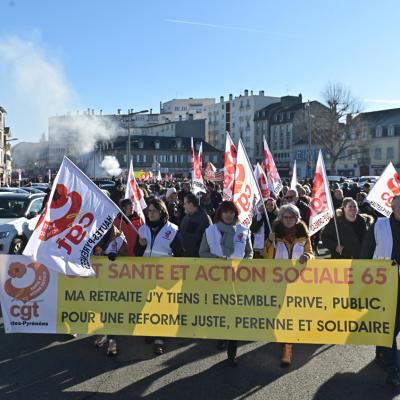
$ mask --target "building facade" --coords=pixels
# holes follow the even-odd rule
[[[256,153],[256,158],[261,161],[263,157],[262,137],[265,136],[280,174],[284,177],[291,175],[294,161],[297,160],[297,171],[298,177],[312,176],[318,153],[318,146],[311,141],[312,115],[317,112],[319,108],[326,107],[317,101],[303,102],[301,93],[297,96],[285,96],[280,98],[279,102],[274,103],[256,112],[254,117],[255,125],[255,138],[257,142],[261,144]]]
[[[236,144],[241,138],[252,163],[256,162],[262,143],[257,140],[255,136],[255,127],[254,118],[255,112],[273,103],[280,102],[278,97],[265,96],[264,91],[260,91],[256,96],[252,91],[245,90],[243,95],[240,95],[234,98],[231,93],[227,101],[221,95],[219,103],[214,104],[207,107],[208,138],[205,139],[212,145],[220,150],[224,150],[226,132],[228,131]]]
[[[99,141],[107,141],[117,137],[124,137],[127,146],[128,136],[165,136],[196,137],[205,140],[207,129],[205,119],[196,119],[190,118],[183,120],[172,121],[167,114],[136,114],[131,110],[126,114],[104,115],[91,113],[89,109],[84,115],[70,115],[58,116],[49,118],[48,133],[48,166],[52,169],[57,169],[65,155],[72,159],[77,165],[84,167],[87,162],[87,154],[91,153],[95,144]]]
[[[347,150],[345,156],[337,162],[336,169],[338,175],[353,176],[357,176],[380,175],[390,161],[396,168],[400,168],[400,108],[369,112],[361,113],[357,116],[353,120],[348,131],[350,146]]]
[[[176,175],[189,176],[192,167],[191,150],[191,141],[190,137],[170,137],[160,136],[156,137],[146,136],[131,136],[131,159],[135,170],[153,171],[160,169],[162,174],[167,173]],[[126,137],[119,137],[106,142],[99,142],[96,149],[95,160],[102,160],[106,155],[115,156],[122,168],[129,165],[127,155],[127,144]],[[217,168],[222,168],[224,153],[205,142],[200,138],[194,138],[194,145],[197,153],[201,142],[203,145],[203,166],[208,162],[212,162]],[[87,169],[90,176],[92,176],[90,166],[98,163],[91,158]]]
[[[203,119],[207,117],[207,107],[215,104],[215,98],[190,98],[188,99],[173,99],[164,103],[160,102],[160,114],[164,116],[168,116],[171,121],[176,121],[188,119]]]
[[[11,146],[10,140],[11,136],[11,129],[5,125],[6,110],[0,106],[0,186],[6,186],[11,184],[12,167]]]

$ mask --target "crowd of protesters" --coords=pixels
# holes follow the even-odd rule
[[[311,202],[312,184],[308,181],[298,183],[295,189],[285,185],[277,198],[268,198],[264,204],[255,209],[250,230],[238,222],[238,211],[233,201],[222,201],[222,184],[206,182],[206,192],[196,195],[192,193],[190,181],[185,179],[151,184],[145,183],[139,184],[148,207],[144,210],[145,220],[143,226],[138,217],[132,210],[130,200],[124,200],[124,185],[119,181],[110,195],[138,229],[138,234],[120,217],[114,222],[114,229],[123,231],[125,244],[107,251],[107,245],[116,234],[113,229],[95,253],[107,255],[113,260],[118,255],[161,257],[201,257],[231,259],[260,258],[271,259],[298,259],[300,263],[305,263],[324,249],[328,250],[331,258],[347,259],[389,258],[398,264],[400,260],[400,196],[394,196],[392,203],[393,213],[390,218],[385,218],[372,208],[366,199],[371,185],[367,183],[360,189],[356,183],[350,186],[346,183],[340,187],[338,183],[331,184],[331,195],[336,214],[337,232],[333,218],[323,230],[310,237],[308,226],[311,213]],[[386,368],[388,373],[387,382],[393,386],[400,387],[400,376],[397,356],[396,337],[400,329],[399,306],[392,349],[377,347],[375,361]],[[227,349],[227,361],[230,366],[236,366],[237,341],[217,341],[217,349]],[[285,342],[282,346],[281,367],[288,367],[292,363],[293,345]],[[96,337],[96,346],[100,347],[107,343],[107,354],[117,354],[116,338]],[[147,338],[147,342],[153,342],[155,355],[163,354],[166,350],[165,338]],[[337,235],[341,238],[338,244]]]

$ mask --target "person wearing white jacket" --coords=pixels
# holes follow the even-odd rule
[[[211,258],[234,259],[249,259],[253,258],[253,251],[251,243],[251,235],[249,229],[238,223],[238,211],[235,205],[232,201],[223,201],[219,206],[215,215],[215,223],[209,226],[204,233],[200,247],[199,253],[200,257]],[[237,365],[236,357],[237,351],[237,341],[229,340],[227,349],[228,364],[233,367]],[[226,341],[218,341],[218,348],[222,348]]]
[[[395,265],[400,264],[400,194],[393,197],[391,205],[392,209],[392,213],[389,218],[378,218],[373,227],[368,230],[363,242],[360,257],[362,259],[384,259],[393,260]],[[398,290],[397,297],[397,307],[393,343],[391,348],[376,346],[376,354],[375,363],[384,366],[388,373],[386,381],[389,385],[396,387],[400,387],[400,368],[397,356],[397,337],[400,331],[400,297]]]

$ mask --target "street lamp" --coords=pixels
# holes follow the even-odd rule
[[[148,110],[143,110],[138,112],[134,112],[131,110],[129,110],[128,113],[129,117],[128,122],[128,136],[127,155],[127,167],[128,171],[130,167],[131,149],[131,139],[130,141],[131,135],[131,130],[130,132],[131,124],[131,118],[134,114],[135,115],[148,112]]]

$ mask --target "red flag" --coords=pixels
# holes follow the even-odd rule
[[[233,196],[233,189],[235,177],[235,173],[237,160],[237,152],[235,147],[228,132],[226,134],[226,141],[224,161],[224,176],[223,199],[226,200],[232,200]]]
[[[233,201],[238,209],[239,213],[238,218],[241,224],[242,224],[248,228],[250,227],[253,215],[253,206],[259,202],[262,198],[255,178],[253,172],[252,167],[249,161],[243,144],[241,140],[239,140],[235,178],[234,190],[233,197]]]
[[[312,235],[328,224],[330,220],[334,215],[334,209],[330,193],[329,184],[321,151],[320,150],[317,162],[313,185],[311,205],[311,213],[309,223],[309,233]]]
[[[129,198],[132,202],[133,206],[133,210],[137,213],[143,223],[145,223],[145,219],[143,211],[147,206],[144,200],[142,191],[137,184],[134,174],[133,169],[132,161],[131,160],[130,167],[127,182],[125,194],[125,199]]]
[[[265,170],[267,178],[268,178],[271,192],[277,197],[282,189],[283,186],[277,169],[271,152],[270,151],[267,143],[265,137],[263,139],[264,152],[265,162]]]

